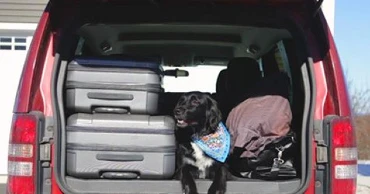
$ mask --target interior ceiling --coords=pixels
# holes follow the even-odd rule
[[[259,28],[243,26],[217,25],[154,24],[107,25],[85,25],[80,30],[80,35],[85,38],[85,42],[91,49],[98,54],[129,54],[160,55],[166,63],[172,63],[179,61],[184,64],[194,63],[193,58],[197,56],[218,57],[233,58],[231,57],[249,56],[254,58],[258,58],[270,50],[273,45],[281,39],[290,38],[290,33],[283,29]],[[104,41],[108,43],[113,47],[108,52],[104,53],[101,49],[101,45]],[[257,53],[252,54],[246,51],[252,44],[259,48]]]

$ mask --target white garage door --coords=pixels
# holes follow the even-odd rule
[[[30,36],[12,36],[0,35],[0,63],[1,67],[0,74],[1,91],[0,102],[0,165],[0,174],[7,174],[7,161],[8,143],[9,131],[11,126],[12,114],[14,104],[14,100],[18,86],[20,76],[23,66],[24,62],[32,37]]]

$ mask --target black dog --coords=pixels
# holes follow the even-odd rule
[[[207,135],[215,133],[219,123],[222,118],[220,110],[218,108],[216,101],[206,94],[199,92],[190,92],[181,96],[174,110],[174,115],[177,122],[177,128],[175,133],[178,146],[177,152],[178,178],[181,180],[182,188],[185,194],[198,194],[194,178],[205,178],[214,179],[208,191],[208,194],[224,194],[226,190],[227,169],[224,164],[206,155],[201,148],[192,141],[192,137],[203,137]]]

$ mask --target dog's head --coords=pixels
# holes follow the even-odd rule
[[[207,94],[199,92],[190,92],[184,94],[180,97],[176,106],[174,110],[174,116],[177,122],[177,126],[180,130],[184,128],[191,128],[193,135],[202,136],[214,133],[218,125],[222,118],[220,110],[218,109],[217,102],[213,99]]]

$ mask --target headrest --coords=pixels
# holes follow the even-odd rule
[[[240,58],[235,58],[230,61],[227,68],[228,77],[227,84],[227,91],[232,93],[231,95],[243,94],[249,90],[251,86],[252,86],[258,81],[262,78],[261,72],[260,70],[259,63],[254,59],[247,57],[238,57]]]
[[[283,97],[289,100],[289,93],[291,88],[289,76],[284,72],[278,72],[263,78],[258,82],[256,84],[252,91],[249,93],[249,97],[255,97],[269,95],[278,95]]]
[[[218,76],[216,84],[216,93],[219,94],[225,94],[227,91],[227,87],[226,89],[227,85],[226,86],[227,82],[227,71],[228,70],[224,69],[222,70],[221,70]]]

